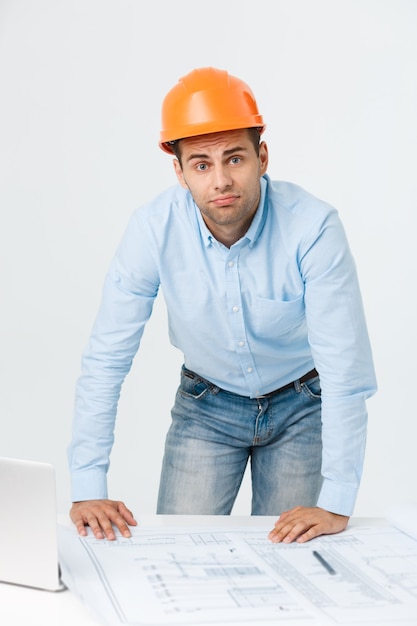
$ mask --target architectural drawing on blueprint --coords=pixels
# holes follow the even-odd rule
[[[91,598],[92,607],[110,626],[152,624],[236,624],[287,621],[295,626],[336,624],[392,624],[417,617],[417,541],[391,526],[354,528],[338,535],[321,537],[305,544],[273,544],[267,540],[264,530],[212,530],[162,529],[136,528],[130,540],[120,537],[114,542],[79,537],[67,529],[61,532],[61,549],[64,581],[75,593],[83,585],[83,599]]]

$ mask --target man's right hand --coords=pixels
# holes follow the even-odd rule
[[[70,516],[76,527],[79,534],[83,536],[87,535],[86,525],[90,527],[94,535],[97,539],[103,539],[114,540],[116,537],[114,527],[116,527],[125,538],[132,536],[127,524],[136,527],[137,523],[132,513],[123,502],[103,499],[101,500],[91,500],[74,502],[70,511]]]

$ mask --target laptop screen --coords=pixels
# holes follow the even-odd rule
[[[59,573],[57,537],[56,486],[54,467],[48,463],[0,457],[0,504],[1,508],[0,523],[0,581],[48,590],[59,590],[64,588]]]

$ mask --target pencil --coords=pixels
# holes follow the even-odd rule
[[[328,572],[328,573],[332,575],[336,575],[336,571],[333,568],[324,558],[320,553],[314,550],[313,549],[313,554],[316,558],[321,564]]]

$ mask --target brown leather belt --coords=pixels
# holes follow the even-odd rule
[[[302,383],[307,381],[317,376],[318,376],[318,371],[314,368],[301,377],[295,381],[289,383],[275,390],[263,395],[256,397],[263,398],[267,398],[273,396],[282,392],[289,389],[293,388],[296,382]]]

